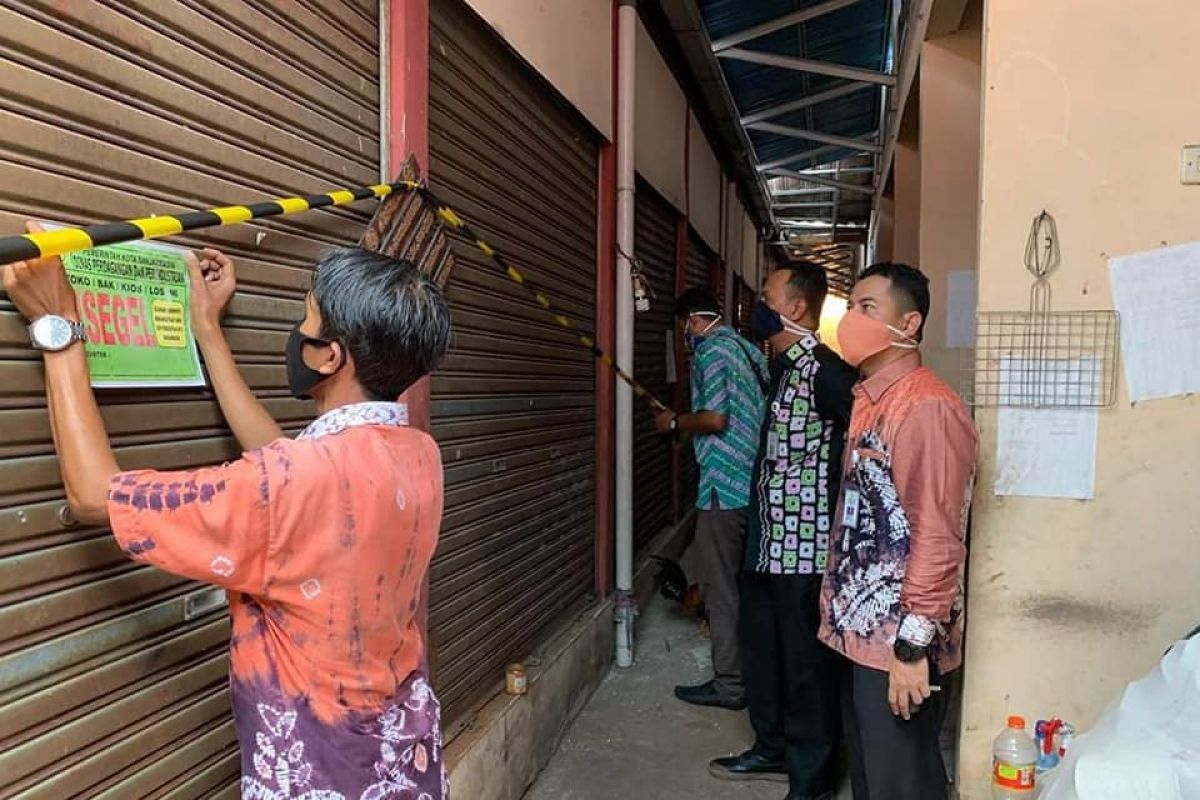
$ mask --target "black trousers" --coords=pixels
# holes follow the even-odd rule
[[[947,779],[938,736],[944,719],[946,689],[934,693],[908,721],[893,715],[888,704],[888,673],[854,664],[843,659],[842,711],[851,763],[851,780],[854,800],[945,800],[947,796]],[[931,685],[940,685],[939,677],[931,664]]]
[[[743,674],[750,719],[756,734],[755,751],[766,758],[783,761],[787,766],[791,794],[818,795],[837,788],[836,755],[840,737],[839,681],[836,654],[817,640],[820,618],[821,576],[784,576],[743,573],[739,628],[743,658]]]

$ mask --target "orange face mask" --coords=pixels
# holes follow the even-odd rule
[[[843,316],[838,326],[837,337],[844,358],[851,366],[858,367],[866,360],[892,347],[907,349],[916,349],[917,345],[907,335],[884,322],[870,317],[859,311],[851,309]],[[898,335],[910,341],[906,342],[893,342],[893,334]]]

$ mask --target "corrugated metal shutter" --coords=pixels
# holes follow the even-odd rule
[[[712,250],[699,236],[694,230],[689,229],[686,260],[686,284],[687,288],[696,287],[702,287],[715,292],[713,267],[715,256]]]
[[[189,2],[53,3],[28,1],[0,7],[0,80],[5,88],[0,110],[0,230],[16,233],[29,215],[82,223],[307,193],[335,186],[373,182],[378,176],[378,26],[373,2]],[[227,696],[227,627],[220,593],[126,561],[105,531],[63,524],[63,494],[50,440],[39,361],[28,348],[22,319],[0,298],[0,797],[38,798],[235,797],[238,761]],[[287,395],[282,353],[288,329],[299,317],[313,259],[328,246],[357,240],[370,210],[324,212],[206,232],[204,240],[237,258],[244,289],[232,306],[228,335],[250,382],[285,426],[295,430],[312,411]],[[103,393],[103,412],[123,465],[170,469],[220,461],[239,452],[209,394],[198,392]]]
[[[456,331],[451,358],[433,382],[435,434],[442,446],[447,476],[446,516],[432,574],[431,613],[434,676],[448,722],[458,720],[497,690],[506,662],[526,656],[546,630],[589,596],[594,587],[595,366],[589,353],[472,246],[461,242],[455,246],[456,265],[448,286]],[[582,329],[594,330],[598,152],[593,132],[457,0],[431,2],[430,175],[434,188],[468,218],[482,236],[512,258]]]
[[[672,392],[667,383],[668,359],[668,342],[673,341],[675,327],[674,314],[678,219],[677,211],[640,178],[636,188],[635,215],[635,253],[654,292],[650,310],[636,314],[634,368],[636,379],[665,404],[672,404]],[[671,521],[672,471],[672,444],[670,438],[656,433],[653,420],[654,416],[648,404],[638,401],[634,407],[634,524],[635,549],[639,551]],[[683,378],[687,366],[679,363],[676,370],[678,377]]]

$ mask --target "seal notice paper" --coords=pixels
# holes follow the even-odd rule
[[[184,248],[153,242],[137,242],[104,247],[63,255],[64,266],[79,300],[79,309],[88,340],[85,348],[93,388],[144,388],[199,387],[206,385],[190,323],[190,289]],[[44,223],[46,230],[59,229],[60,225]]]

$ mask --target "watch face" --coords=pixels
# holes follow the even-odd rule
[[[45,316],[33,324],[31,331],[32,337],[36,345],[43,349],[52,351],[64,349],[72,343],[73,337],[71,325],[65,319],[55,316]]]

